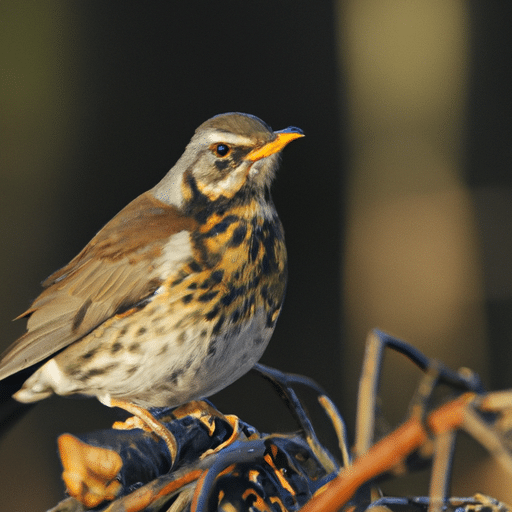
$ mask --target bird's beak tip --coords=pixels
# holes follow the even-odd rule
[[[294,126],[290,126],[290,127],[284,129],[277,132],[275,133],[283,133],[296,134],[297,136],[297,138],[305,136],[305,135],[302,129],[299,128]]]
[[[289,128],[274,132],[275,137],[260,148],[256,148],[247,155],[246,159],[253,162],[281,151],[287,144],[296,139],[305,136],[302,130],[296,127],[287,127]]]

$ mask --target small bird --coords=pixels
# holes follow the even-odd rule
[[[287,260],[283,229],[269,192],[278,164],[280,151],[291,141],[304,135],[300,129],[292,127],[276,132],[255,116],[239,113],[227,113],[213,117],[199,126],[180,159],[157,185],[131,202],[103,227],[76,257],[41,283],[45,289],[19,318],[28,318],[27,331],[0,357],[0,380],[38,363],[44,362],[13,396],[20,402],[35,402],[54,394],[63,395],[78,394],[94,396],[106,405],[122,407],[141,416],[147,408],[178,405],[216,393],[250,370],[262,355],[272,334],[283,303],[287,276]]]

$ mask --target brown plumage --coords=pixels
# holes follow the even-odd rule
[[[16,341],[1,360],[0,379],[42,360],[84,336],[110,317],[126,308],[134,306],[153,294],[162,281],[151,267],[151,261],[162,254],[162,241],[183,230],[193,231],[197,223],[189,217],[184,216],[174,207],[158,200],[146,192],[127,205],[103,228],[71,262],[48,277],[42,284],[45,289],[28,310],[16,319],[28,317],[27,332]]]
[[[159,184],[130,203],[109,222],[70,263],[43,281],[44,290],[20,318],[27,317],[27,332],[4,353],[0,361],[0,379],[49,358],[14,396],[21,401],[29,402],[39,400],[53,393],[65,395],[75,393],[95,396],[108,405],[114,398],[147,407],[178,404],[214,393],[248,371],[260,357],[271,335],[281,308],[286,280],[286,256],[282,227],[267,192],[276,170],[278,153],[290,141],[301,136],[300,130],[291,128],[275,133],[259,119],[245,114],[232,113],[216,116],[200,126],[180,159]]]

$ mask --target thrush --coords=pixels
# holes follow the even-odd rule
[[[278,164],[280,151],[291,141],[304,135],[300,129],[293,127],[274,132],[267,124],[252,115],[237,113],[217,115],[199,126],[180,159],[157,185],[131,202],[103,227],[76,257],[41,283],[45,289],[19,318],[27,318],[27,330],[0,358],[0,380],[39,362],[44,362],[13,396],[20,402],[34,402],[54,394],[63,395],[78,394],[94,396],[107,405],[120,406],[137,413],[152,407],[175,406],[216,393],[250,370],[262,355],[272,334],[283,303],[287,276],[287,260],[283,229],[269,192]]]

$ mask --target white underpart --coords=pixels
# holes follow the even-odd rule
[[[111,402],[111,396],[108,394],[104,394],[102,395],[98,395],[97,397],[100,402],[104,405],[108,407],[112,407]]]
[[[160,275],[161,279],[165,280],[175,273],[182,265],[192,258],[193,254],[189,231],[183,230],[171,236],[168,242],[163,246],[162,254],[158,259],[156,263],[156,268]]]
[[[17,400],[24,403],[29,403],[40,400],[51,395],[54,389],[66,387],[66,379],[55,360],[51,359],[30,377],[19,391],[12,396]]]
[[[227,197],[229,197],[240,188],[245,180],[247,169],[245,167],[240,167],[234,171],[229,173],[225,178],[215,183],[209,184],[203,184],[202,191],[214,199],[220,196],[223,192],[227,192]]]
[[[212,357],[205,360],[201,380],[195,379],[191,382],[184,382],[189,395],[188,397],[184,392],[183,401],[194,399],[193,392],[198,396],[209,396],[219,391],[235,381],[250,370],[258,361],[263,354],[273,332],[272,328],[266,327],[266,311],[262,308],[258,308],[253,317],[248,321],[237,327],[229,326],[219,337],[216,354]],[[201,386],[208,388],[207,394]],[[237,331],[236,335],[233,331]]]
[[[57,388],[61,386],[64,379],[64,375],[54,359],[51,359],[46,365],[46,372],[47,381],[52,383],[52,388]],[[36,389],[33,390],[36,391]]]

